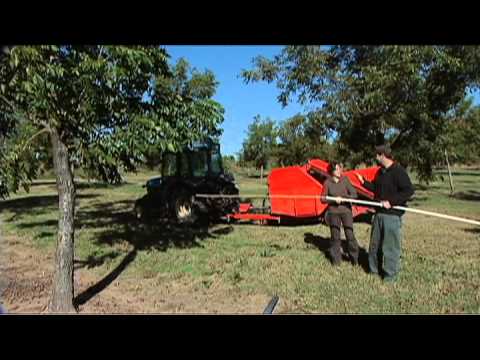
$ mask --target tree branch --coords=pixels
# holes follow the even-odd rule
[[[11,102],[6,98],[2,95],[0,95],[0,98],[8,105],[13,109],[11,110],[15,110],[15,108]]]
[[[36,133],[26,141],[22,149],[22,151],[23,153],[26,149],[29,143],[35,139],[35,138],[43,133],[48,132],[50,132],[50,130],[46,128],[43,128],[43,129],[39,131]]]
[[[23,120],[27,120],[31,122],[31,123],[35,123],[35,121],[31,118],[25,115],[18,112],[17,111],[17,115],[13,115]],[[2,95],[0,95],[0,97],[5,103],[11,107],[13,111],[16,111],[16,109],[12,103]],[[50,132],[51,130],[48,124],[44,121],[41,121],[41,120],[37,122],[45,128],[43,129]]]

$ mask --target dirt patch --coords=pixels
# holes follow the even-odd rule
[[[2,295],[2,299],[6,309],[10,313],[38,313],[43,312],[46,308],[49,291],[51,287],[51,273],[53,263],[51,257],[42,254],[34,249],[23,245],[19,238],[12,237],[4,237],[4,255],[3,253],[4,265],[2,271],[2,276],[5,280],[5,289]]]
[[[196,314],[261,314],[269,301],[271,296],[263,294],[250,294],[242,292],[234,287],[228,287],[218,279],[213,279],[208,288],[204,287],[201,280],[195,281],[191,279],[183,280],[162,280],[161,275],[147,278],[125,278],[122,274],[103,290],[78,307],[79,314],[115,314],[150,313],[169,314],[173,313]],[[14,237],[6,237],[6,243],[4,275],[7,283],[3,296],[3,303],[8,313],[45,313],[51,288],[53,265],[53,255],[47,255],[36,249],[28,246]],[[101,280],[92,269],[83,268],[75,271],[75,295],[79,294],[93,286]],[[281,313],[286,311],[285,305],[280,301],[276,308],[275,313]]]
[[[78,309],[82,313],[157,313],[208,314],[261,314],[271,297],[263,294],[250,294],[240,291],[234,287],[228,287],[218,280],[213,280],[207,289],[200,280],[185,279],[181,280],[162,280],[161,275],[148,278],[123,278],[122,275],[101,292],[97,294]],[[83,272],[81,281],[91,287],[99,279],[93,279],[92,274]],[[275,312],[283,311],[280,302]]]
[[[240,314],[256,314],[261,313],[269,300],[268,296],[257,295],[237,294],[227,290],[210,290],[201,291],[193,289],[191,285],[183,284],[171,284],[157,285],[151,280],[143,280],[139,283],[132,280],[115,283],[109,288],[97,295],[79,309],[81,313],[158,313],[223,314],[227,313]]]

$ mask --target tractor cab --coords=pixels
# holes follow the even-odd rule
[[[166,153],[163,158],[161,171],[162,173],[162,177],[174,176],[189,177],[215,177],[220,175],[224,172],[223,167],[219,144],[208,142],[206,143],[199,143],[186,148],[182,152],[176,153]]]
[[[209,138],[207,141],[194,143],[177,153],[168,152],[163,155],[161,165],[161,175],[150,179],[146,182],[147,195],[137,201],[135,208],[137,218],[141,217],[147,213],[160,212],[172,216],[181,222],[191,222],[195,220],[200,210],[211,215],[225,214],[232,210],[236,202],[226,201],[197,200],[194,195],[199,193],[216,194],[238,194],[233,175],[229,174],[224,171],[220,149],[220,145]]]

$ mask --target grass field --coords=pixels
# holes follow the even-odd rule
[[[279,294],[278,313],[480,313],[480,227],[424,216],[408,214],[404,216],[404,233],[402,269],[399,281],[392,285],[385,284],[377,277],[367,274],[366,265],[370,226],[364,223],[355,223],[355,232],[362,249],[360,267],[353,267],[346,262],[336,269],[332,267],[325,254],[328,244],[329,230],[325,225],[291,226],[264,226],[252,224],[219,224],[206,228],[183,229],[160,222],[155,225],[136,225],[131,214],[134,200],[144,194],[140,184],[153,174],[144,173],[127,177],[128,183],[121,186],[82,183],[78,185],[76,216],[76,268],[80,279],[76,286],[77,301],[81,312],[180,312],[261,313],[272,295]],[[38,298],[39,306],[47,301],[48,287],[38,290],[42,295],[36,294],[38,287],[25,284],[49,277],[55,247],[58,205],[55,184],[51,179],[35,182],[29,194],[21,192],[0,203],[0,213],[9,253],[11,286],[6,292],[5,303],[13,312],[39,311],[40,307],[27,307],[28,298]],[[454,174],[456,197],[449,197],[448,177],[426,186],[416,184],[416,195],[410,206],[480,220],[480,171],[455,169]],[[239,177],[240,193],[261,194],[266,192],[265,182],[255,178]],[[25,292],[11,288],[23,284]]]

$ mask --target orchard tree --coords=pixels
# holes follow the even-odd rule
[[[299,164],[304,161],[309,150],[309,146],[310,144],[305,133],[305,126],[306,120],[305,116],[297,115],[280,123],[278,127],[278,137],[279,141],[276,148],[275,153],[278,161],[282,166],[289,165]]]
[[[261,169],[261,177],[263,177],[263,169],[267,168],[273,153],[274,153],[276,144],[277,132],[275,122],[269,118],[265,119],[261,119],[260,115],[256,115],[253,122],[248,126],[247,139],[243,142],[242,151],[243,155],[241,160],[253,163],[255,167]]]
[[[199,71],[195,68],[192,68],[186,59],[181,58],[170,68],[171,76],[159,78],[156,85],[159,92],[175,94],[185,99],[199,103],[209,102],[214,103],[212,99],[218,86],[218,82],[215,78],[214,74],[209,69],[203,72]],[[157,167],[161,162],[162,149],[155,144],[148,148],[145,156],[147,165],[151,168]],[[207,134],[213,138],[218,138],[220,131],[213,127]]]
[[[304,115],[298,114],[281,122],[278,126],[278,143],[275,152],[275,156],[280,164],[284,165],[295,165],[303,163],[312,158],[318,158],[329,159],[334,156],[334,147],[330,140],[332,134],[323,127],[317,126],[317,114],[312,114]]]
[[[448,122],[448,131],[443,140],[445,144],[445,148],[451,156],[452,162],[466,164],[475,162],[480,159],[480,106],[473,106],[473,98],[469,97],[458,104],[453,111],[448,114],[446,118]]]
[[[38,174],[37,138],[48,135],[53,158],[59,201],[59,220],[53,286],[48,308],[53,312],[74,312],[73,299],[74,219],[75,213],[75,170],[81,167],[97,174],[99,178],[112,183],[121,182],[121,171],[133,171],[144,158],[144,154],[149,147],[155,145],[161,149],[174,151],[188,142],[201,139],[205,134],[214,132],[223,118],[223,108],[211,99],[186,98],[162,85],[173,77],[168,65],[166,51],[159,46],[16,46],[8,50],[0,60],[0,161],[0,194],[3,198],[21,186],[27,186]]]
[[[444,116],[461,101],[469,90],[478,88],[480,76],[480,47],[475,46],[287,46],[271,60],[260,56],[254,59],[255,69],[244,70],[242,74],[246,82],[257,81],[275,82],[280,91],[278,99],[284,106],[296,95],[301,103],[315,104],[325,127],[332,126],[337,135],[339,154],[353,164],[371,160],[374,146],[389,140],[398,160],[404,164],[412,166],[423,179],[432,179],[432,167],[443,155],[442,134],[447,134],[448,126]]]

